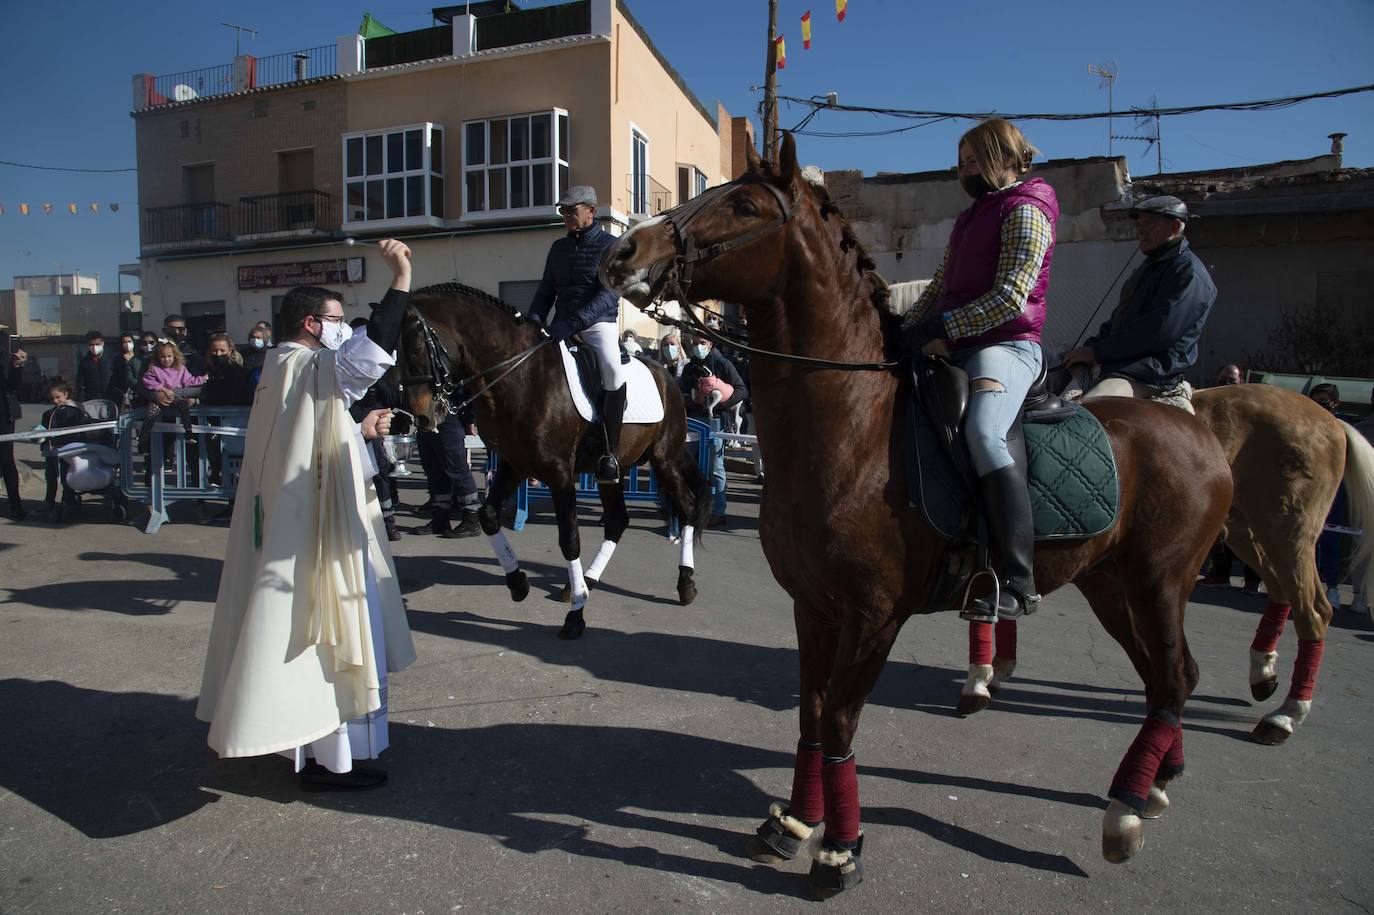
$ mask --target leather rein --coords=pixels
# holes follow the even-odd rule
[[[667,316],[656,303],[645,309],[659,321],[686,330],[692,329],[716,343],[765,358],[808,367],[852,371],[889,371],[899,366],[902,360],[875,362],[855,362],[832,360],[762,349],[725,336],[705,324],[694,309],[697,305],[689,298],[694,265],[715,259],[784,228],[792,220],[794,205],[782,191],[766,180],[746,176],[710,189],[661,215],[673,231],[676,256],[668,263],[665,289],[684,305],[691,323]],[[697,247],[696,239],[686,231],[697,218],[724,198],[743,188],[752,185],[761,186],[771,193],[779,206],[780,214],[768,223],[754,228],[736,237],[702,248]]]

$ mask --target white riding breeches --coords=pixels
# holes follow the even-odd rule
[[[577,335],[582,344],[587,346],[595,353],[603,390],[610,391],[617,390],[628,382],[628,369],[621,361],[621,350],[618,329],[616,323],[607,321],[595,323],[582,331]]]

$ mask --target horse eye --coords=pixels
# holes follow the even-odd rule
[[[741,199],[736,202],[735,207],[736,212],[742,216],[752,216],[757,215],[757,209],[753,201],[746,199]]]

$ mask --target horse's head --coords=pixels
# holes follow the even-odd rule
[[[659,216],[643,221],[623,235],[608,251],[602,263],[602,282],[639,306],[646,305],[675,283],[682,287],[690,283],[690,298],[696,300],[711,298],[744,303],[756,301],[782,289],[786,278],[789,246],[794,239],[807,237],[802,224],[813,225],[820,212],[816,195],[798,167],[794,142],[789,133],[784,139],[777,167],[761,162],[750,146],[748,171],[735,181],[713,188]]]

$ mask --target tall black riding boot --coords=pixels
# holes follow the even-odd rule
[[[619,389],[604,392],[601,412],[605,449],[598,462],[596,476],[599,483],[615,483],[621,480],[621,470],[617,456],[623,417],[627,395],[627,387],[623,384]]]
[[[1012,619],[1036,611],[1040,596],[1036,592],[1033,575],[1034,528],[1026,479],[1022,467],[1012,464],[980,478],[980,488],[995,556],[994,566],[1000,587],[998,604],[995,609],[989,596],[971,600],[962,616],[971,619],[994,621],[999,617]]]

